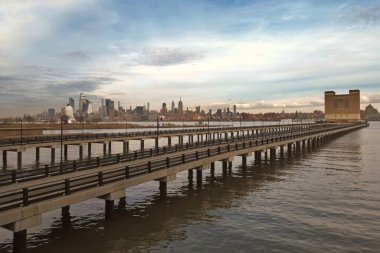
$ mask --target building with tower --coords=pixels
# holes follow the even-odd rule
[[[183,103],[181,99],[181,98],[180,96],[180,101],[178,103],[178,112],[179,114],[183,114]]]

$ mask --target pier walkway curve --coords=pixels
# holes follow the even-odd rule
[[[106,217],[111,217],[114,200],[125,200],[126,188],[152,181],[158,181],[161,195],[166,195],[167,183],[176,179],[176,174],[187,170],[189,179],[193,179],[193,173],[196,172],[197,181],[201,181],[203,170],[209,170],[214,174],[215,168],[215,162],[222,162],[223,175],[227,175],[227,169],[231,168],[234,157],[242,157],[243,169],[246,165],[248,156],[254,154],[255,162],[260,163],[263,154],[267,155],[268,149],[272,160],[279,150],[279,156],[284,156],[284,150],[300,152],[322,144],[346,133],[368,126],[366,122],[347,124],[328,124],[317,127],[305,127],[298,130],[280,131],[266,136],[252,135],[227,140],[209,141],[207,145],[201,145],[187,149],[181,149],[129,161],[123,161],[119,155],[120,161],[81,170],[72,168],[55,175],[49,175],[23,181],[16,181],[0,187],[0,226],[14,232],[14,245],[15,249],[26,247],[27,229],[41,224],[43,214],[52,210],[62,208],[63,215],[68,213],[71,205],[85,201],[92,198],[100,198],[105,200]]]

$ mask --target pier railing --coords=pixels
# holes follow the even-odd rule
[[[118,167],[109,171],[102,171],[90,172],[85,175],[79,176],[74,174],[71,178],[59,179],[37,184],[29,187],[15,187],[15,189],[2,192],[0,187],[0,211],[8,210],[20,207],[24,207],[32,204],[62,196],[66,196],[84,190],[103,186],[108,184],[151,173],[178,165],[190,163],[194,161],[234,152],[241,150],[277,143],[288,140],[297,139],[309,136],[314,136],[336,130],[347,131],[355,127],[360,127],[360,125],[346,125],[344,126],[327,127],[322,129],[315,129],[307,131],[287,133],[277,136],[268,137],[259,139],[250,139],[238,140],[234,143],[224,143],[214,146],[206,147],[201,150],[190,150],[186,153],[178,154],[175,153],[170,156],[151,161],[138,163],[126,166],[122,164]]]

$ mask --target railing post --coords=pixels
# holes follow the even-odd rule
[[[166,160],[166,167],[169,168],[170,166],[170,157],[167,157]]]
[[[120,154],[117,154],[117,163],[120,163]]]
[[[207,151],[208,158],[209,157],[211,157],[211,152],[210,147]]]
[[[44,170],[45,177],[48,177],[49,175],[49,166],[47,165],[45,165]]]
[[[97,159],[97,167],[100,167],[100,157],[95,158]]]
[[[103,179],[103,172],[99,172],[98,175],[98,185],[101,186],[104,184]]]
[[[147,164],[148,172],[149,173],[151,173],[151,161],[148,161],[148,166]]]
[[[65,195],[70,195],[70,180],[69,179],[65,179]]]
[[[219,145],[218,150],[218,154],[221,154],[221,147]]]
[[[182,162],[183,164],[186,163],[186,159],[185,154],[182,154]]]
[[[77,169],[77,162],[75,161],[73,161],[73,170],[76,171]]]
[[[23,206],[27,206],[29,204],[28,195],[28,188],[23,188],[22,194],[23,198]]]
[[[152,158],[153,154],[153,150],[154,149],[150,148],[150,155]]]
[[[230,144],[228,144],[227,147],[227,152],[230,152]]]
[[[16,183],[16,170],[12,170],[11,179],[12,179],[12,183]]]
[[[200,159],[199,158],[199,152],[197,150],[195,154],[196,154],[196,160]]]
[[[134,151],[134,159],[137,160],[138,156],[138,152],[136,151]]]
[[[130,176],[129,166],[126,166],[125,169],[125,177],[127,180]]]
[[[236,143],[235,146],[235,150],[236,150],[240,149],[238,147],[238,143]]]

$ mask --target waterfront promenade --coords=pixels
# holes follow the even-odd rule
[[[95,197],[105,199],[106,217],[112,217],[112,207],[115,200],[124,201],[126,188],[151,181],[158,181],[161,194],[165,196],[168,182],[175,180],[177,173],[187,170],[189,179],[193,178],[193,171],[196,172],[197,182],[201,180],[203,170],[215,171],[215,162],[221,161],[224,175],[231,166],[232,159],[237,156],[242,157],[243,168],[245,166],[247,156],[254,154],[256,163],[260,163],[262,155],[268,156],[267,150],[271,159],[275,158],[278,152],[280,156],[284,156],[284,147],[289,154],[293,151],[300,152],[348,132],[367,126],[364,122],[356,124],[337,124],[300,126],[296,129],[292,128],[269,131],[265,134],[240,134],[234,138],[220,138],[212,139],[218,135],[210,135],[205,143],[192,145],[178,146],[169,152],[148,153],[141,151],[143,155],[139,159],[129,160],[121,155],[116,155],[116,160],[109,163],[93,164],[82,169],[72,167],[59,170],[56,175],[47,173],[30,180],[21,181],[13,180],[7,185],[0,187],[0,225],[14,232],[14,246],[22,248],[26,245],[26,229],[41,224],[43,213],[56,209],[61,208],[64,215],[69,212],[70,205],[84,201]]]

